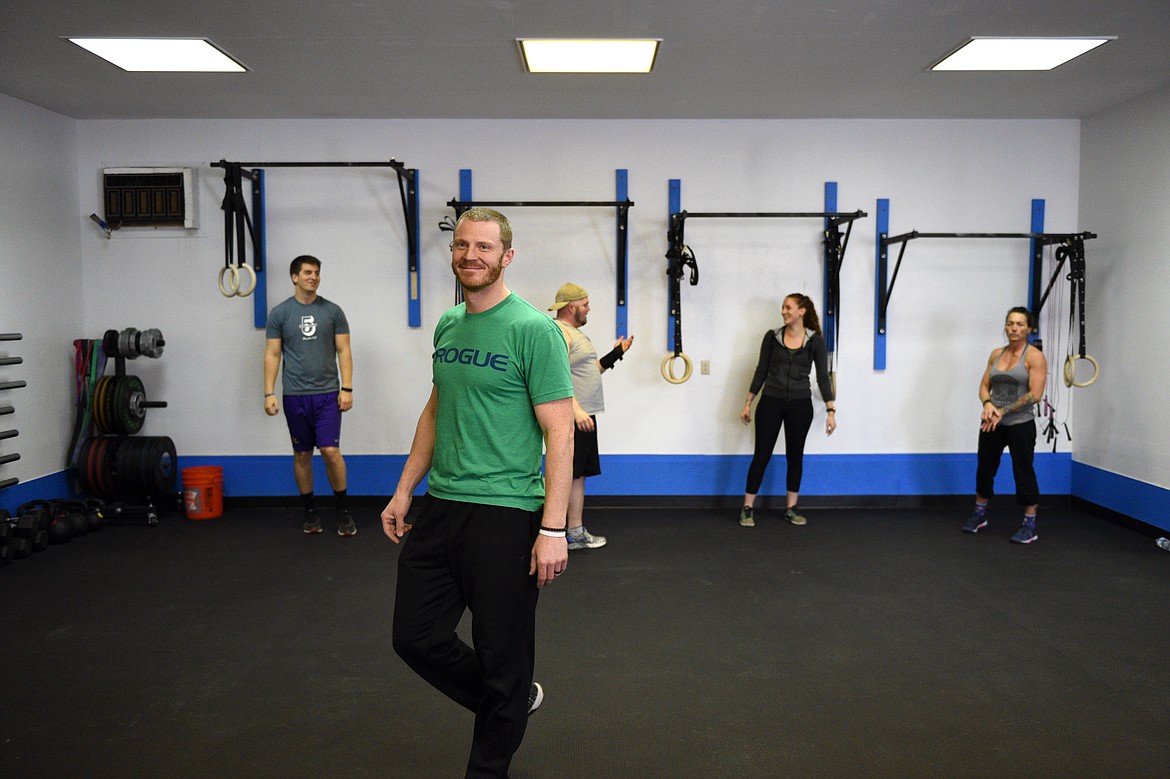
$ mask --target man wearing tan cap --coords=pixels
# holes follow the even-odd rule
[[[558,291],[554,303],[548,310],[556,312],[555,320],[563,332],[568,350],[574,393],[573,403],[575,423],[573,478],[568,507],[568,546],[569,550],[598,548],[606,544],[606,537],[590,534],[583,524],[583,513],[586,477],[601,474],[595,416],[604,410],[601,374],[616,364],[633,343],[633,336],[617,340],[612,351],[599,359],[591,340],[578,329],[586,324],[590,308],[587,290],[572,282],[564,284]]]

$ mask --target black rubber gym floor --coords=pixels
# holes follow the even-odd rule
[[[547,694],[513,763],[512,779],[583,777],[1149,777],[1170,775],[1170,557],[1143,534],[1073,508],[1042,511],[1039,542],[1027,547],[1007,543],[1019,520],[1014,507],[994,505],[989,528],[975,537],[959,533],[962,509],[810,509],[808,526],[799,529],[762,510],[754,529],[739,528],[734,509],[602,509],[586,513],[590,529],[609,538],[608,547],[571,553],[569,573],[540,595],[537,676]],[[173,513],[155,527],[117,525],[17,562],[0,572],[0,777],[458,777],[463,772],[473,717],[419,680],[392,652],[389,635],[397,548],[381,535],[373,505],[359,509],[357,537],[304,536],[295,511],[234,508],[222,519],[193,522]]]

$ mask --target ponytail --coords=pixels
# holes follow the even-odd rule
[[[803,325],[806,330],[811,330],[819,333],[821,330],[818,316],[812,299],[803,293],[793,293],[786,296],[786,298],[793,299],[797,306],[806,310],[803,316]]]

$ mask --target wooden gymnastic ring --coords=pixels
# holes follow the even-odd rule
[[[1100,371],[1099,364],[1091,355],[1073,355],[1069,354],[1066,358],[1064,365],[1064,380],[1066,387],[1076,387],[1081,388],[1089,386],[1097,380]],[[1075,381],[1075,365],[1077,360],[1087,360],[1093,366],[1093,372],[1091,376],[1087,381],[1079,382]]]
[[[223,296],[228,297],[236,296],[239,292],[240,286],[240,279],[238,266],[232,265],[226,265],[219,271],[218,282],[219,290]],[[225,273],[230,273],[230,288],[224,286],[224,279]]]
[[[681,384],[687,381],[691,376],[693,368],[692,362],[685,353],[680,352],[677,354],[669,354],[664,357],[661,364],[660,369],[664,379],[670,383],[675,384]],[[673,370],[674,360],[681,358],[683,360],[684,370],[681,377],[676,377]]]
[[[246,297],[251,295],[255,290],[257,282],[257,275],[254,269],[246,263],[242,263],[238,268],[238,271],[246,270],[250,278],[250,285],[245,288],[242,284],[236,294],[238,297]]]

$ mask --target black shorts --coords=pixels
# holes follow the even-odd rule
[[[583,431],[575,427],[573,470],[573,479],[584,477],[601,475],[596,427],[596,416],[590,415],[594,422],[594,431]]]

